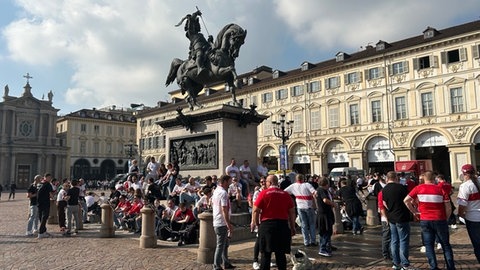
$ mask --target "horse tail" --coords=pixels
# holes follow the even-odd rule
[[[183,62],[183,61],[177,58],[176,58],[172,60],[172,61],[170,69],[165,85],[167,86],[171,84],[175,79],[177,74],[177,72],[180,66]]]

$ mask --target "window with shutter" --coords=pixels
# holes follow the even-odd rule
[[[472,47],[472,57],[475,59],[479,58],[480,52],[480,45],[475,45],[473,46]]]
[[[466,48],[460,48],[459,51],[459,59],[461,62],[466,61],[467,61],[467,55]]]

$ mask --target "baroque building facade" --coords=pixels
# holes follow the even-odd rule
[[[258,113],[271,117],[258,127],[257,157],[267,162],[272,170],[277,168],[281,140],[274,135],[272,121],[277,121],[284,114],[288,120],[293,120],[293,132],[287,143],[289,164],[291,168],[303,173],[327,174],[332,168],[353,166],[369,172],[394,170],[394,161],[422,159],[431,159],[435,171],[444,174],[454,182],[458,180],[459,170],[464,163],[472,163],[480,169],[480,20],[440,30],[429,27],[418,35],[394,42],[380,41],[373,46],[366,46],[363,50],[353,53],[339,52],[331,59],[317,63],[303,62],[298,69],[287,71],[276,70],[263,66],[239,76],[244,86],[237,90],[237,96],[244,107],[256,104]],[[153,144],[154,138],[163,136],[164,132],[156,121],[175,115],[177,106],[184,107],[183,96],[179,90],[171,92],[172,103],[159,102],[158,106],[138,113],[137,136],[144,157],[153,156],[165,162],[165,142]],[[228,102],[232,98],[222,83],[205,87],[198,100],[206,107]]]
[[[128,172],[129,161],[138,156],[138,148],[136,144],[136,119],[131,109],[117,108],[113,106],[109,108],[97,109],[83,109],[60,117],[56,123],[57,133],[63,144],[69,147],[70,151],[66,160],[67,170],[67,175],[72,179],[98,180],[111,179],[117,174]]]
[[[67,158],[68,148],[56,137],[55,125],[58,109],[53,107],[53,94],[50,90],[48,94],[48,100],[40,100],[34,97],[31,92],[32,88],[28,80],[31,78],[27,72],[26,76],[27,80],[22,96],[18,97],[9,96],[9,89],[7,84],[4,90],[3,100],[0,104],[0,182],[4,187],[13,183],[19,188],[27,188],[33,181],[34,176],[38,174],[50,173],[57,178],[66,177],[66,171],[65,163]]]

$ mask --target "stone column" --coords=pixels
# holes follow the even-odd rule
[[[212,213],[208,212],[204,212],[200,214],[198,216],[200,222],[199,247],[197,253],[197,262],[204,264],[212,264],[214,260],[214,256],[216,245],[216,237],[213,226],[213,217]]]
[[[366,201],[367,199],[367,211],[366,224],[369,225],[379,225],[378,209],[377,204],[377,197],[375,196],[367,196]]]
[[[140,239],[140,248],[155,248],[157,245],[157,241],[155,233],[155,223],[154,210],[148,206],[144,206],[141,210],[142,218],[142,227]]]
[[[47,222],[47,224],[58,224],[58,213],[56,205],[56,201],[54,200],[50,200],[50,204],[49,215]]]
[[[344,229],[342,221],[342,217],[340,211],[340,206],[341,200],[334,200],[335,204],[334,212],[335,222],[333,226],[333,230],[334,234],[342,234],[344,233]]]
[[[100,206],[102,210],[101,218],[100,237],[103,238],[113,238],[115,235],[115,231],[113,221],[113,211],[112,207],[108,204],[104,203]]]

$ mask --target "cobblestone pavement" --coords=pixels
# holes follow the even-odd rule
[[[0,269],[152,269],[212,269],[212,265],[204,265],[196,262],[198,245],[190,245],[177,247],[175,242],[158,241],[158,247],[153,249],[139,249],[139,236],[121,231],[116,232],[115,238],[99,238],[99,224],[85,224],[84,229],[76,236],[65,238],[60,235],[57,225],[47,225],[48,231],[53,234],[52,238],[39,239],[25,236],[26,224],[28,212],[28,201],[20,190],[15,201],[7,201],[8,197],[4,192],[0,204]],[[331,258],[325,258],[317,255],[318,247],[303,247],[300,234],[296,235],[293,242],[293,250],[300,248],[306,252],[313,261],[315,269],[391,269],[391,263],[380,260],[381,238],[381,228],[377,226],[367,227],[363,235],[356,235],[344,234],[333,237],[333,243],[338,249]],[[464,226],[460,226],[457,230],[452,231],[451,237],[457,269],[480,269],[480,265],[476,263],[472,247]],[[252,240],[232,244],[230,248],[230,258],[237,269],[252,269],[253,238]],[[425,254],[419,252],[420,242],[419,226],[413,223],[411,240],[410,257],[413,266],[420,269],[428,269]],[[443,267],[443,257],[441,251],[437,256],[441,267]],[[289,270],[293,266],[289,262]]]

